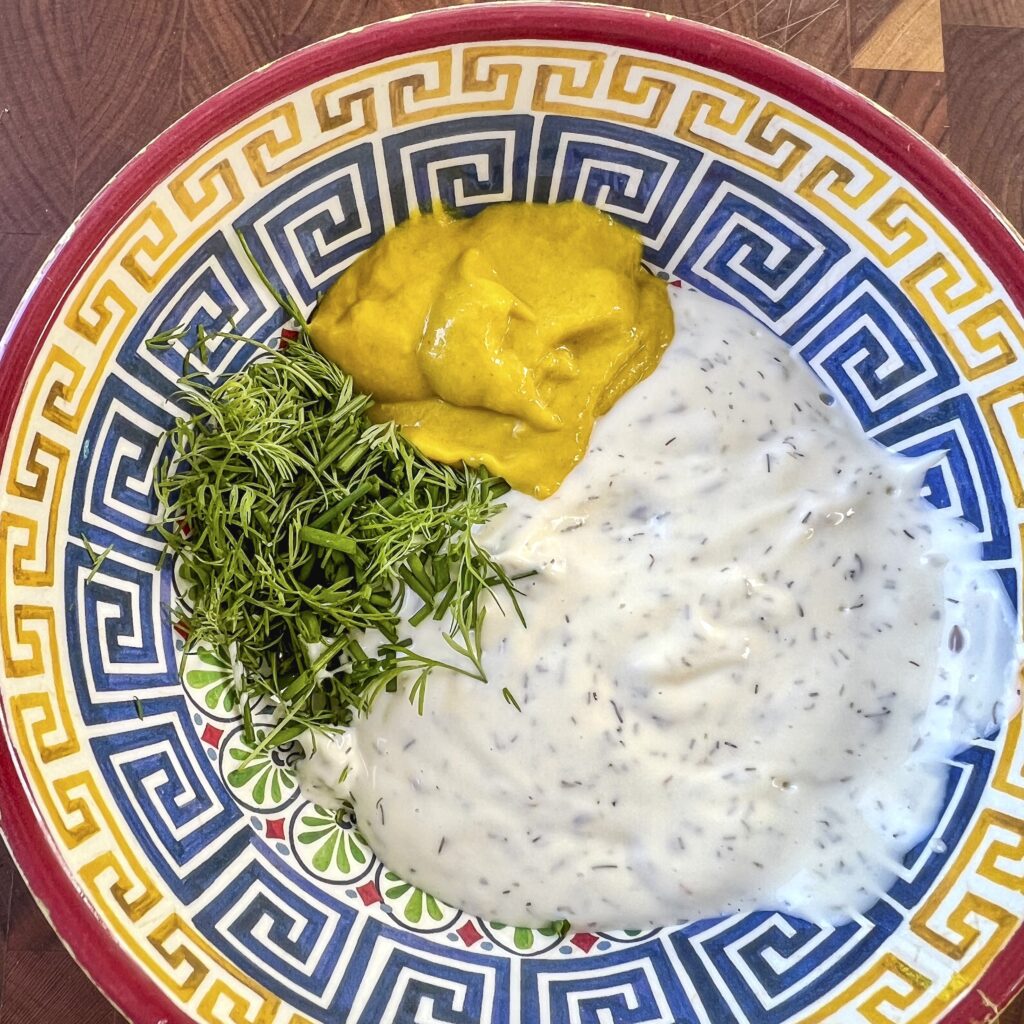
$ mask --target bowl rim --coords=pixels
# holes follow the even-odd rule
[[[876,103],[822,71],[760,43],[722,29],[670,15],[576,0],[514,0],[505,2],[439,8],[358,27],[291,52],[237,80],[181,116],[117,172],[78,215],[51,251],[16,309],[0,341],[0,452],[5,451],[24,384],[63,300],[80,279],[89,260],[148,193],[194,153],[243,118],[317,80],[397,55],[449,44],[521,38],[600,44],[653,53],[710,68],[775,94],[859,143],[906,179],[957,228],[992,271],[1019,309],[1024,307],[1024,239],[976,185],[930,143]],[[16,755],[0,729],[0,830],[33,896],[71,955],[110,1002],[133,1024],[196,1024],[118,945],[67,873],[53,840],[36,817]],[[1024,926],[1020,927],[960,1001],[942,1018],[945,1024],[971,1024],[1003,1009],[1024,986]]]

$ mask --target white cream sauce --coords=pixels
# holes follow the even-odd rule
[[[978,568],[970,531],[926,507],[919,496],[924,465],[887,454],[835,408],[809,370],[749,317],[689,290],[674,296],[678,331],[659,369],[598,422],[588,455],[555,495],[542,503],[517,493],[483,534],[484,543],[511,570],[539,570],[522,588],[527,627],[492,611],[484,633],[488,686],[442,671],[432,675],[422,719],[401,694],[387,695],[340,742],[323,742],[303,766],[305,788],[323,803],[352,799],[363,834],[388,867],[435,896],[487,919],[528,926],[568,918],[577,929],[640,928],[756,908],[780,908],[814,919],[837,919],[869,905],[894,879],[900,857],[934,825],[945,781],[944,757],[1002,722],[1013,693],[1015,650],[1009,607],[993,575]],[[422,628],[415,636],[418,646],[451,654]],[[515,693],[521,714],[501,699],[503,685]]]

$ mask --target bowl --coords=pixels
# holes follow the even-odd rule
[[[748,311],[795,348],[878,442],[907,455],[932,454],[925,495],[941,511],[973,522],[1015,608],[1019,605],[1024,452],[1024,278],[1020,240],[970,183],[925,142],[855,93],[799,62],[724,32],[654,14],[585,5],[515,3],[431,12],[323,41],[252,74],[187,114],[121,171],[76,221],[37,277],[3,340],[0,634],[4,657],[0,810],[5,836],[32,890],[81,965],[130,1021],[147,1022],[590,1024],[977,1021],[1007,1002],[1024,980],[1024,749],[1020,716],[949,760],[945,806],[931,836],[906,856],[897,883],[869,912],[830,928],[767,911],[639,933],[571,934],[503,927],[441,904],[394,875],[371,854],[351,818],[309,804],[295,784],[296,752],[286,748],[248,764],[228,669],[209,656],[178,664],[183,642],[170,615],[176,581],[147,528],[154,515],[153,469],[162,456],[182,350],[148,351],[144,338],[179,324],[223,326],[274,338],[284,321],[242,254],[240,233],[274,283],[307,304],[389,226],[439,200],[470,214],[498,201],[585,199],[642,232],[650,265]],[[241,368],[249,354],[224,340],[212,346],[203,371],[213,379]]]

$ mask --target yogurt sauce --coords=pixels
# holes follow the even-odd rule
[[[688,290],[674,296],[677,334],[659,369],[598,422],[588,454],[554,496],[542,502],[514,492],[481,540],[511,570],[538,570],[521,588],[528,628],[492,610],[483,633],[488,686],[447,671],[432,674],[423,718],[401,694],[383,696],[340,742],[320,742],[302,767],[304,786],[322,804],[352,800],[362,832],[385,863],[416,886],[483,918],[530,927],[566,918],[578,929],[641,928],[757,908],[779,908],[816,920],[836,920],[870,905],[894,879],[900,857],[927,833],[939,811],[948,754],[1001,723],[1013,695],[1016,654],[1008,604],[992,574],[979,568],[969,530],[926,507],[919,497],[923,464],[887,454],[836,409],[807,368],[747,315]],[[419,630],[416,643],[451,659],[439,637]],[[503,685],[518,698],[521,714],[500,698]]]

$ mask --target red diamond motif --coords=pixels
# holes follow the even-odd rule
[[[279,349],[285,352],[288,348],[290,343],[298,338],[298,332],[294,329],[286,328],[281,331],[280,338]]]
[[[175,622],[172,627],[176,633],[184,639],[188,639],[189,635],[189,630],[185,624],[181,622]]]
[[[470,947],[480,940],[483,936],[474,925],[471,921],[466,921],[457,931],[457,933],[467,947]]]
[[[278,818],[276,819],[268,819],[266,823],[266,834],[268,839],[284,840],[284,818]]]
[[[670,287],[681,288],[682,284],[681,280],[674,279],[669,282]]]
[[[381,902],[382,897],[374,882],[370,881],[357,888],[356,891],[365,906],[369,906]]]
[[[201,740],[214,748],[218,746],[223,734],[223,730],[217,728],[210,724],[207,724],[202,734]]]
[[[587,954],[598,940],[598,936],[588,933],[579,933],[572,936],[569,941],[573,945],[580,949]]]

